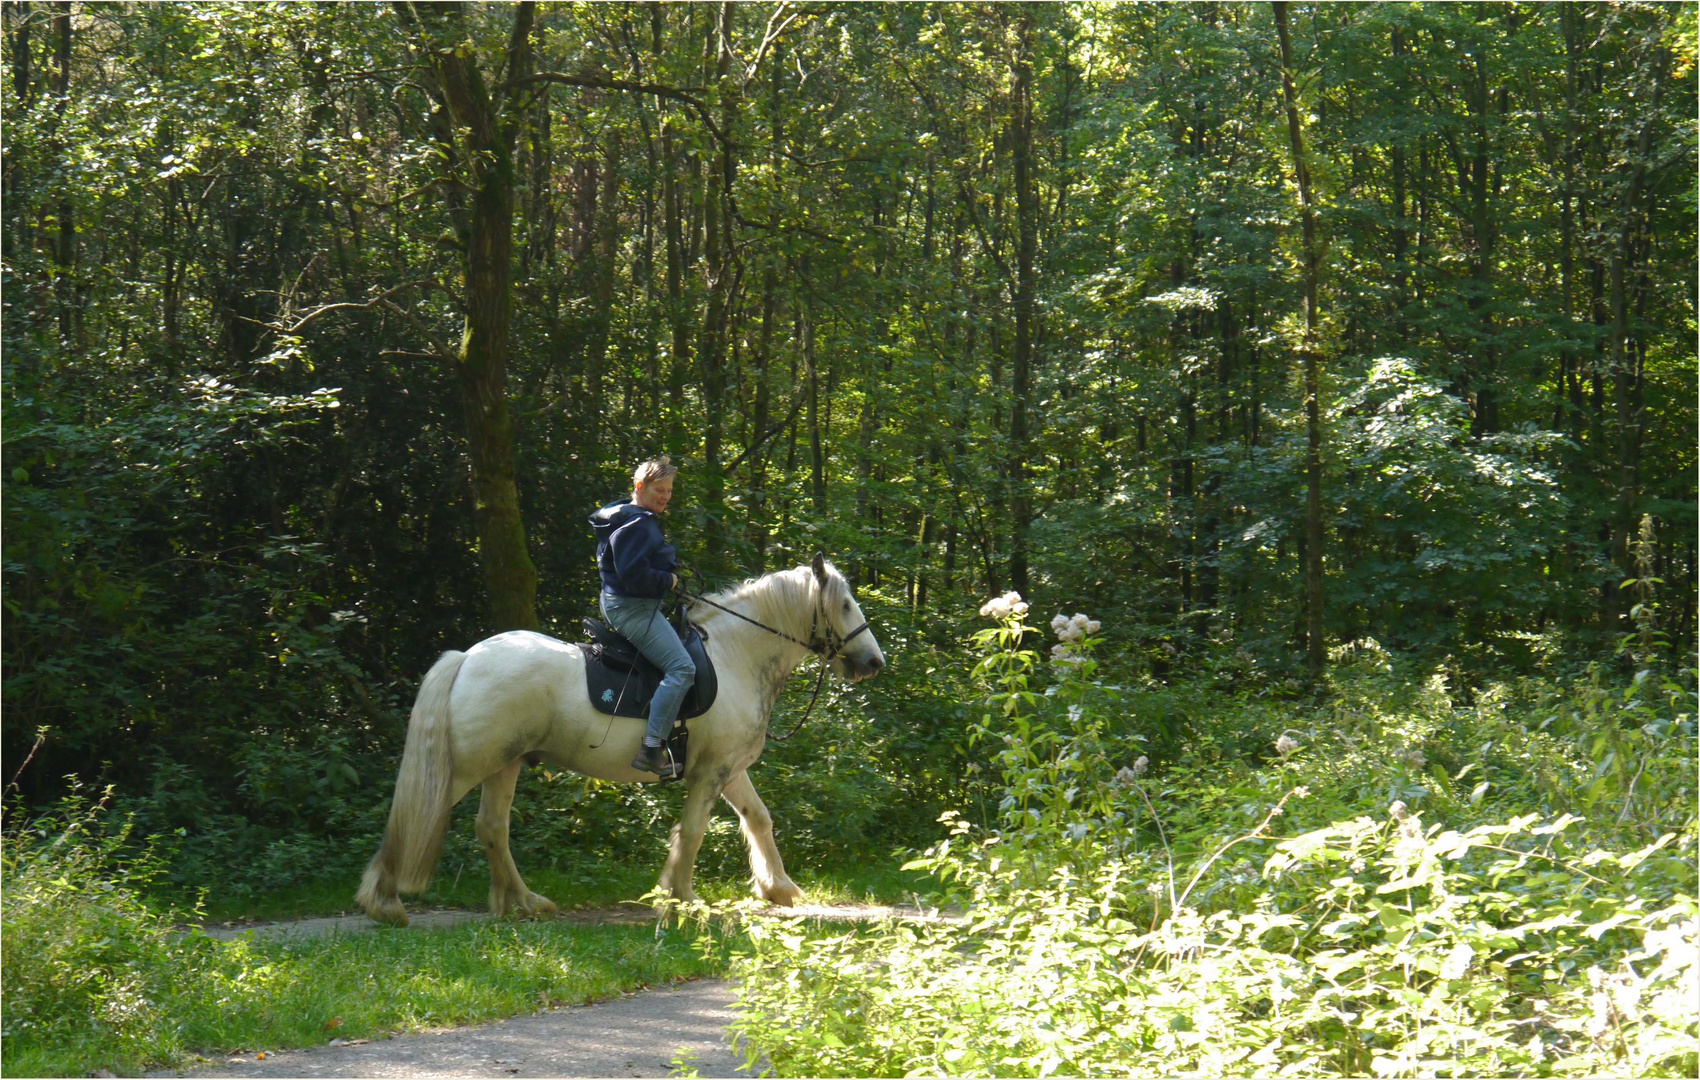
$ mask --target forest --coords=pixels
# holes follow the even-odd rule
[[[681,467],[667,537],[713,587],[827,556],[847,575],[890,663],[877,680],[828,686],[805,727],[751,770],[806,888],[927,897],[975,916],[954,930],[744,935],[721,962],[744,974],[745,1035],[781,1075],[1001,1074],[1693,1075],[1697,1052],[1696,511],[1696,12],[1688,3],[253,3],[4,3],[1,368],[7,1073],[141,1066],[219,1042],[166,1018],[176,989],[250,961],[181,950],[165,930],[180,914],[339,911],[381,833],[414,693],[437,654],[516,628],[577,640],[599,590],[588,514],[629,493],[633,466],[663,452]],[[517,859],[572,896],[642,895],[678,797],[542,769],[521,778],[512,834]],[[481,904],[483,859],[461,807],[432,898]],[[743,841],[717,817],[701,862],[738,892]],[[774,734],[805,714],[812,666],[781,697]]]

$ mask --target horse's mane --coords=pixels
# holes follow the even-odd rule
[[[807,565],[750,578],[736,585],[707,595],[709,599],[798,638],[807,638],[813,613],[823,606],[829,611],[843,597],[849,597],[849,583],[831,562],[826,562],[825,585],[819,584],[811,567]],[[694,601],[689,610],[690,618],[700,623],[717,618],[732,618],[714,607]]]

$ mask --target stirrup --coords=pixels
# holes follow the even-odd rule
[[[634,770],[656,774],[663,782],[677,779],[682,775],[683,767],[673,755],[669,746],[651,746],[644,744],[630,765]]]

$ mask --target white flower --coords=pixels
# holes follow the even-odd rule
[[[1072,625],[1067,616],[1059,613],[1050,622],[1050,628],[1060,636],[1064,629]]]
[[[1448,981],[1462,978],[1467,971],[1473,958],[1473,951],[1470,945],[1461,942],[1454,945],[1440,965],[1439,973],[1441,978]]]
[[[1082,613],[1076,613],[1070,620],[1074,626],[1084,629],[1087,625],[1089,621],[1088,617]]]
[[[1275,744],[1275,749],[1283,757],[1289,755],[1298,749],[1299,745],[1287,735],[1284,734],[1279,737]]]
[[[1148,770],[1149,764],[1149,757],[1142,755],[1133,763],[1132,770],[1136,775],[1142,775]]]
[[[1017,615],[1024,615],[1029,611],[1029,606],[1017,591],[1011,590],[1001,598],[1012,612]]]
[[[1395,800],[1390,805],[1388,811],[1390,815],[1394,820],[1402,822],[1407,820],[1410,816],[1407,806],[1403,800]]]
[[[1005,597],[996,597],[986,602],[980,609],[979,615],[1001,621],[1008,617],[1011,612],[1011,608]]]
[[[1091,619],[1085,624],[1084,629],[1086,634],[1094,634],[1098,633],[1101,627],[1101,623],[1099,620]]]
[[[1124,766],[1119,768],[1115,775],[1116,782],[1122,786],[1129,787],[1133,785],[1137,779],[1137,775],[1130,767]]]

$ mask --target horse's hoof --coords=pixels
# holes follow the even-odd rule
[[[536,893],[526,892],[523,897],[509,901],[504,898],[492,898],[490,908],[492,915],[498,918],[523,919],[542,919],[553,918],[559,915],[559,907],[548,899]]]
[[[552,919],[559,915],[559,908],[555,903],[540,895],[532,893],[521,909],[528,917],[535,919]]]
[[[758,883],[754,889],[757,896],[778,907],[791,907],[803,898],[803,891],[788,879],[781,880],[765,886]]]
[[[410,920],[407,912],[401,901],[398,899],[375,904],[364,908],[370,918],[379,923],[399,927],[409,926]]]

